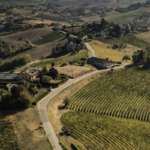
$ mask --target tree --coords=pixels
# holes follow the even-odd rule
[[[20,94],[22,92],[23,92],[27,91],[26,87],[23,85],[18,85],[15,90],[15,94],[18,98]]]
[[[68,31],[67,30],[66,37],[68,38],[70,36],[70,32]]]
[[[48,72],[47,67],[45,65],[42,69],[42,73],[45,74],[49,73]]]
[[[49,83],[52,78],[49,76],[42,76],[42,82],[47,83]]]
[[[54,67],[55,65],[54,61],[53,63],[52,61],[51,66]]]
[[[92,34],[88,34],[88,39],[94,39],[94,35]]]
[[[55,77],[58,75],[58,72],[53,66],[49,71],[50,76]]]
[[[69,103],[70,99],[69,101],[69,98],[65,97],[67,98],[65,98],[63,103],[65,104],[65,107],[67,107]]]
[[[126,55],[124,56],[123,56],[122,60],[126,60],[126,61],[131,59],[130,56]]]
[[[20,105],[21,108],[28,108],[31,104],[32,99],[28,92],[27,91],[25,92],[21,92],[17,101],[18,105]]]

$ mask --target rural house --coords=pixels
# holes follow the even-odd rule
[[[18,74],[18,78],[19,80],[23,80],[23,79],[31,81],[36,80],[37,80],[37,76],[39,75],[40,70],[37,68],[27,68],[29,69],[25,70]]]
[[[55,24],[53,28],[56,30],[62,30],[63,28],[63,26],[58,24]]]
[[[75,50],[76,46],[77,45],[72,42],[71,42],[67,44],[67,51],[70,51],[68,52]]]
[[[100,33],[100,37],[105,37],[106,35],[105,31],[101,31]]]
[[[105,60],[107,59],[102,59],[94,57],[92,57],[88,59],[87,62],[88,63],[92,65],[96,65],[95,66],[105,69],[103,68],[112,68],[113,66],[113,62],[111,61]]]

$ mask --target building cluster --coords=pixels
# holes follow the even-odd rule
[[[131,30],[131,26],[128,24],[124,24],[121,26],[120,27],[121,30],[126,30],[127,29]]]
[[[19,73],[0,73],[0,81],[13,81],[22,80],[26,80],[30,81],[39,80],[38,76],[40,72],[41,71],[37,68],[28,68],[28,69],[23,71]]]

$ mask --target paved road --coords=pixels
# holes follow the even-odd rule
[[[92,57],[96,57],[95,52],[90,45],[86,42],[85,43],[85,44],[88,50],[92,53]]]
[[[87,77],[99,72],[103,72],[107,70],[108,70],[110,69],[105,69],[103,70],[98,70],[84,75],[74,79],[71,79],[67,82],[58,88],[53,90],[42,100],[38,103],[38,107],[42,120],[44,127],[45,130],[48,137],[49,138],[54,149],[55,150],[62,150],[61,145],[60,147],[59,141],[57,137],[49,120],[46,112],[46,107],[49,101],[55,96],[63,90],[70,86],[71,85]],[[123,64],[125,65],[115,68],[114,69],[124,68],[123,67],[127,66],[127,64]]]

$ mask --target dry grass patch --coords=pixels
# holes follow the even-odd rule
[[[141,38],[145,41],[150,42],[150,32],[145,32],[138,35],[140,38]]]
[[[73,77],[71,76],[76,77],[77,77],[82,75],[86,73],[91,71],[96,70],[96,69],[91,66],[92,67],[88,66],[90,67],[77,66],[71,65],[66,65],[68,66],[61,67],[57,66],[59,67],[55,67],[58,71],[59,73],[66,74],[68,76]]]
[[[14,130],[17,135],[18,139],[19,139],[19,143],[22,150],[34,150],[32,149],[41,150],[52,150],[52,149],[51,145],[46,135],[42,125],[41,124],[40,125],[41,121],[37,108],[29,108],[29,109],[15,113],[14,115],[10,115],[10,118],[14,127]]]
[[[104,58],[108,58],[113,61],[122,61],[122,59],[124,55],[129,55],[132,59],[132,54],[139,49],[139,48],[129,45],[127,45],[127,48],[123,49],[120,51],[117,50],[119,49],[112,49],[110,45],[104,43],[96,40],[95,40],[91,42],[89,42],[90,46],[94,49],[97,57]],[[128,63],[130,63],[133,61],[129,60],[128,59]],[[109,47],[109,48],[106,47],[110,46]]]

